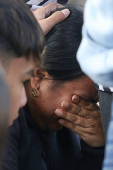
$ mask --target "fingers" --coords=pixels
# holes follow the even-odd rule
[[[54,13],[50,16],[49,16],[51,12],[52,12],[59,8],[63,8],[63,6],[57,3],[53,2],[54,3],[49,4],[44,7],[40,8],[33,12],[34,15],[41,27],[45,35],[58,23],[62,21],[68,17],[70,13],[71,12],[67,9],[64,9],[60,11],[58,11]]]
[[[94,105],[96,104],[83,99],[78,96],[74,95],[76,99],[75,100],[73,103],[67,101],[63,101],[61,105],[62,109],[56,109],[55,112],[60,118],[59,120],[59,124],[73,131],[79,135],[89,146],[97,147],[99,146],[103,146],[105,142],[104,137],[101,120],[100,114],[98,110],[98,107]]]
[[[41,20],[38,21],[45,35],[58,23],[62,21],[68,17],[70,13],[68,9],[65,9],[61,11],[58,11],[53,14],[49,17],[45,19]]]
[[[54,3],[49,4],[44,7],[40,8],[33,12],[34,15],[41,27],[45,35],[58,23],[62,21],[68,17],[70,13],[71,12],[67,9],[64,9],[60,11],[58,11],[54,13],[50,16],[49,16],[51,12],[52,12],[59,8],[62,8],[63,6],[57,3],[52,2]]]
[[[60,4],[53,2],[49,4],[44,7],[45,13],[45,17],[48,17],[49,16],[52,11],[53,13],[56,9],[61,8],[65,7]]]
[[[63,101],[61,104],[62,109],[64,109],[66,111],[70,112],[70,113],[85,117],[90,118],[86,116],[89,116],[89,114],[88,110],[87,110],[80,106],[73,103],[67,101]],[[85,111],[86,111],[86,112],[85,113]]]
[[[75,114],[79,116],[83,117],[87,119],[97,116],[95,115],[100,113],[97,111],[92,111],[80,106],[75,104],[76,103],[72,103],[67,101],[63,101],[61,104],[62,109],[65,111],[69,112],[73,114]]]
[[[80,97],[76,95],[73,95],[72,98],[72,102],[77,104],[78,105],[87,109],[90,110],[94,111],[99,110],[99,108],[97,104],[84,99],[83,99]]]
[[[73,131],[79,135],[89,146],[94,147],[104,146],[105,142],[103,131],[101,126],[101,128],[96,128],[98,127],[94,128],[89,127],[91,128],[85,128],[77,125],[68,121],[63,119],[59,119],[59,124]]]
[[[82,127],[68,121],[63,119],[59,119],[59,124],[62,125],[62,126],[67,128],[73,131],[79,135],[79,136],[83,138],[84,134],[85,136],[87,132],[88,133],[87,131],[86,133],[86,128]],[[89,132],[89,133],[90,133],[91,132]]]
[[[62,8],[63,6],[57,3],[53,2],[43,7],[36,9],[38,10],[32,11],[34,15],[37,20],[41,20],[44,19],[50,15],[50,13],[54,11],[59,8]]]
[[[57,109],[55,112],[57,116],[61,116],[59,117],[63,118],[68,121],[75,124],[75,125],[80,126],[85,128],[94,127],[94,123],[93,119],[88,119],[78,116],[75,114],[70,113],[62,110],[63,109]]]

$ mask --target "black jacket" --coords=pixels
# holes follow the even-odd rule
[[[82,141],[80,141],[80,139],[78,135],[70,130],[63,128],[60,130],[56,132],[49,131],[47,132],[41,131],[31,117],[29,113],[28,113],[23,109],[21,109],[19,114],[19,118],[15,120],[13,124],[9,129],[9,137],[8,137],[6,150],[4,158],[2,162],[2,166],[3,170],[101,170],[101,166],[103,158],[104,152],[104,147],[94,148],[88,146]]]

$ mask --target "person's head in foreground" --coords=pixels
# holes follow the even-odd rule
[[[36,20],[31,12],[30,12],[28,7],[20,0],[0,0],[0,62],[1,64],[4,68],[6,72],[5,78],[8,83],[9,88],[11,95],[11,116],[10,123],[11,123],[13,119],[17,117],[17,115],[19,108],[24,106],[27,100],[26,97],[24,86],[24,82],[30,78],[33,72],[35,65],[40,59],[40,55],[43,49],[43,34]]]
[[[9,94],[8,87],[7,87],[3,77],[4,77],[4,72],[2,67],[1,66],[0,64],[0,161],[1,159],[2,154],[4,147],[4,143],[6,142],[4,142],[6,137],[8,124],[9,118],[10,109],[9,108],[9,102],[10,98]]]
[[[58,118],[55,114],[55,109],[60,107],[62,101],[66,100],[71,102],[72,94],[76,94],[87,100],[93,101],[97,101],[97,92],[94,87],[94,83],[82,72],[78,63],[76,59],[76,54],[82,38],[81,32],[83,23],[83,13],[79,10],[74,7],[70,7],[71,15],[64,21],[56,25],[52,30],[46,37],[45,54],[43,57],[43,64],[46,69],[41,70],[37,68],[34,73],[34,75],[31,79],[30,82],[26,83],[26,89],[28,100],[28,104],[30,112],[32,116],[42,130],[59,130],[61,127],[58,122]]]

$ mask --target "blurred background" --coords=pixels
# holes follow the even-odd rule
[[[84,5],[86,0],[68,0],[69,3],[75,3],[79,5]]]

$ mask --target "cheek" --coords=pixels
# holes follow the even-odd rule
[[[39,97],[36,104],[37,104],[37,112],[39,112],[44,115],[48,117],[49,116],[53,114],[54,114],[55,110],[55,109],[59,104],[60,106],[59,102],[60,103],[55,96],[50,94],[49,92],[47,96],[45,93],[44,97],[40,96],[42,97]]]
[[[57,91],[53,90],[55,91],[50,91],[44,92],[42,96],[40,98],[39,96],[38,102],[39,100],[38,104],[38,108],[40,107],[43,113],[47,115],[50,115],[55,114],[55,110],[58,108],[61,108],[61,103],[66,100],[69,101],[71,101],[71,95],[70,95],[64,91],[62,90],[55,90]]]

